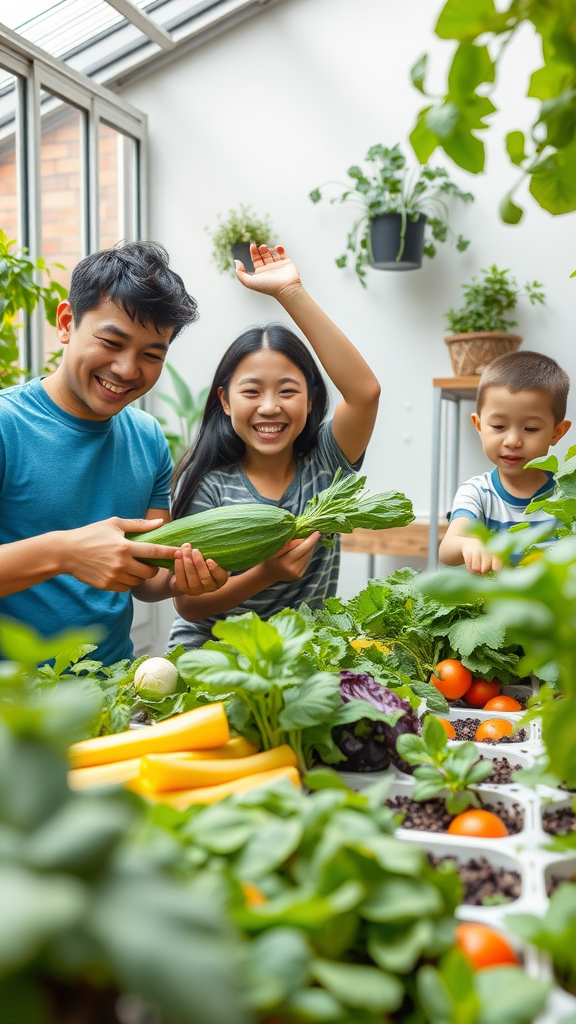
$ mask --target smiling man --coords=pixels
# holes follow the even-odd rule
[[[156,419],[130,404],[148,392],[159,378],[170,343],[185,326],[197,320],[197,306],[178,275],[170,269],[166,251],[154,242],[135,242],[89,256],[78,264],[72,275],[69,299],[58,306],[57,327],[64,354],[59,368],[50,376],[0,391],[0,613],[28,623],[46,637],[68,627],[101,625],[107,635],[96,655],[106,664],[131,655],[132,594],[145,602],[186,594],[194,597],[220,588],[229,574],[188,547],[178,549],[128,542],[124,532],[145,532],[169,520],[169,489],[172,465],[168,446]],[[175,574],[137,561],[137,556],[175,558]]]

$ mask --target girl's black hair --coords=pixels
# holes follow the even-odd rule
[[[265,326],[253,326],[244,331],[225,352],[216,371],[208,396],[197,439],[184,455],[175,469],[172,482],[172,518],[177,519],[187,515],[195,494],[203,477],[212,470],[233,465],[241,460],[245,452],[245,444],[233,429],[229,416],[224,412],[218,393],[219,387],[227,394],[232,377],[242,358],[265,347],[281,353],[297,366],[305,378],[311,406],[304,428],[293,444],[295,456],[305,455],[315,446],[318,430],[328,409],[328,393],[318,365],[302,341],[284,324],[273,323]]]

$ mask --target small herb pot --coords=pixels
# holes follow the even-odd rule
[[[426,215],[420,214],[415,222],[406,217],[404,237],[402,231],[402,215],[398,213],[387,213],[375,217],[370,224],[370,246],[371,250],[370,263],[375,269],[403,271],[419,269],[422,264]]]
[[[239,242],[231,245],[230,248],[232,259],[241,260],[247,273],[254,273],[254,268],[250,253],[250,243]]]
[[[496,358],[501,355],[516,351],[520,346],[523,340],[521,336],[495,331],[478,331],[448,336],[444,340],[449,349],[454,376],[466,376],[479,374]]]

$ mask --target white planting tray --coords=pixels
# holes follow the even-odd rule
[[[542,828],[542,817],[549,809],[571,805],[576,795],[542,786],[532,789],[516,782],[500,786],[485,784],[479,785],[483,800],[500,801],[507,806],[517,803],[524,809],[524,827],[521,832],[501,839],[479,839],[398,828],[397,835],[437,856],[450,856],[463,863],[472,857],[483,857],[496,866],[508,867],[521,873],[522,890],[519,898],[506,904],[484,907],[462,904],[457,913],[459,919],[480,921],[502,929],[513,946],[521,950],[527,974],[549,980],[553,977],[551,964],[545,955],[518,940],[506,927],[506,917],[522,913],[544,916],[548,905],[547,887],[552,877],[571,879],[576,875],[576,850],[561,853],[547,849],[554,838]],[[540,723],[536,720],[526,727],[528,737],[523,743],[489,744],[475,741],[479,754],[491,759],[505,757],[513,764],[529,769],[543,750]],[[350,787],[358,791],[378,780],[388,777],[390,784],[390,796],[410,796],[414,787],[413,777],[390,767],[385,773],[340,773]],[[545,1011],[535,1019],[534,1024],[563,1024],[566,1018],[576,1014],[576,998],[556,986],[548,999]],[[453,720],[469,717],[485,720],[489,718],[504,718],[517,725],[525,712],[499,713],[461,706],[463,702],[453,702],[447,715],[437,715]],[[519,693],[531,696],[539,691],[535,680],[532,687],[503,687],[502,692],[514,697]],[[449,741],[450,747],[461,741]]]

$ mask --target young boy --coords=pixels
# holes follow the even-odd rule
[[[571,424],[565,417],[570,379],[553,359],[540,353],[526,351],[506,354],[493,361],[481,375],[477,396],[477,411],[470,417],[480,436],[485,454],[495,467],[492,471],[470,479],[461,486],[456,494],[448,528],[439,550],[441,563],[453,566],[464,564],[469,571],[482,574],[501,568],[500,560],[486,551],[481,542],[467,533],[471,522],[483,522],[491,531],[505,530],[518,522],[536,522],[551,519],[545,512],[524,513],[531,500],[549,495],[553,488],[552,474],[538,469],[523,469],[528,462],[542,456],[566,434]]]
[[[169,520],[169,489],[172,465],[168,446],[156,419],[130,404],[148,392],[158,379],[170,344],[184,326],[197,320],[197,306],[178,275],[171,270],[164,247],[152,242],[137,242],[90,255],[78,264],[72,275],[69,299],[60,303],[57,316],[58,336],[64,350],[61,364],[53,375],[0,391],[0,613],[29,624],[48,637],[66,628],[101,625],[106,637],[95,655],[106,664],[131,656],[132,594],[147,602],[185,594],[193,597],[220,588],[229,575],[186,545],[180,550],[128,541],[124,532],[145,532]],[[175,558],[175,575],[138,561],[138,556]]]

